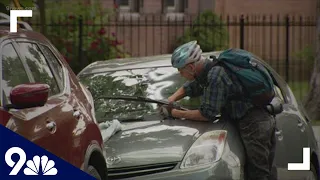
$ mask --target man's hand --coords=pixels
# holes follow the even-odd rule
[[[202,115],[199,110],[186,110],[182,111],[180,110],[172,109],[171,114],[176,118],[180,119],[184,118],[185,119],[199,121],[209,121],[208,119],[203,116]]]
[[[169,117],[173,117],[172,114],[172,110],[175,109],[181,110],[181,107],[175,103],[170,103],[167,105],[162,105],[160,108],[160,115],[161,113],[164,117],[168,118]]]
[[[160,114],[166,118],[172,118],[174,117],[178,119],[184,118],[189,120],[202,121],[209,121],[208,119],[203,116],[202,115],[199,110],[181,110],[181,107],[175,103],[172,103],[167,105],[163,105],[159,108],[160,110]]]
[[[162,105],[160,108],[160,114],[166,118],[171,117],[172,117],[172,112],[171,114],[173,107],[174,106],[168,105]]]

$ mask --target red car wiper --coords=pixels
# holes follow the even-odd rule
[[[144,102],[155,103],[163,105],[167,105],[170,104],[166,101],[162,100],[157,100],[149,98],[138,96],[103,96],[96,98],[99,99],[113,99],[122,100],[135,101]],[[182,110],[188,110],[185,108],[181,107]]]

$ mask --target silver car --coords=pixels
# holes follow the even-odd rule
[[[244,167],[245,163],[245,155],[243,146],[238,134],[232,123],[218,116],[214,122],[199,122],[182,119],[163,119],[158,110],[159,105],[166,103],[166,99],[180,87],[186,80],[182,78],[177,70],[171,67],[169,54],[159,56],[119,59],[96,62],[89,65],[78,74],[79,79],[92,93],[95,103],[96,118],[101,123],[115,120],[120,121],[123,129],[105,141],[108,169],[108,178],[113,179],[161,179],[165,180],[174,179],[189,180],[208,179],[245,179]],[[312,129],[310,120],[302,107],[296,100],[287,83],[264,61],[257,57],[262,64],[268,69],[274,78],[276,95],[275,100],[283,104],[283,111],[276,115],[277,127],[276,135],[277,143],[275,161],[278,173],[278,179],[319,179],[319,156],[317,143]],[[303,163],[303,151],[304,147],[310,147],[310,170],[300,171],[288,171],[288,163]],[[186,109],[196,109],[200,103],[200,99],[186,97],[178,102]],[[219,56],[220,51],[203,54],[208,57],[212,55]]]

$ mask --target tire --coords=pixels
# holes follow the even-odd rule
[[[314,165],[311,163],[310,166],[310,171],[312,172],[313,176],[312,180],[318,180],[319,179],[317,173],[317,171]]]
[[[100,175],[95,167],[91,165],[89,165],[87,172],[88,174],[92,176],[96,179],[98,180],[102,180],[101,176]]]

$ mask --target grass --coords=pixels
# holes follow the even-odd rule
[[[311,124],[313,125],[311,126],[320,126],[320,120],[312,120]]]
[[[309,82],[307,81],[297,81],[293,82],[290,82],[288,83],[295,96],[297,100],[298,101],[302,102],[307,94],[308,94],[309,88]]]

